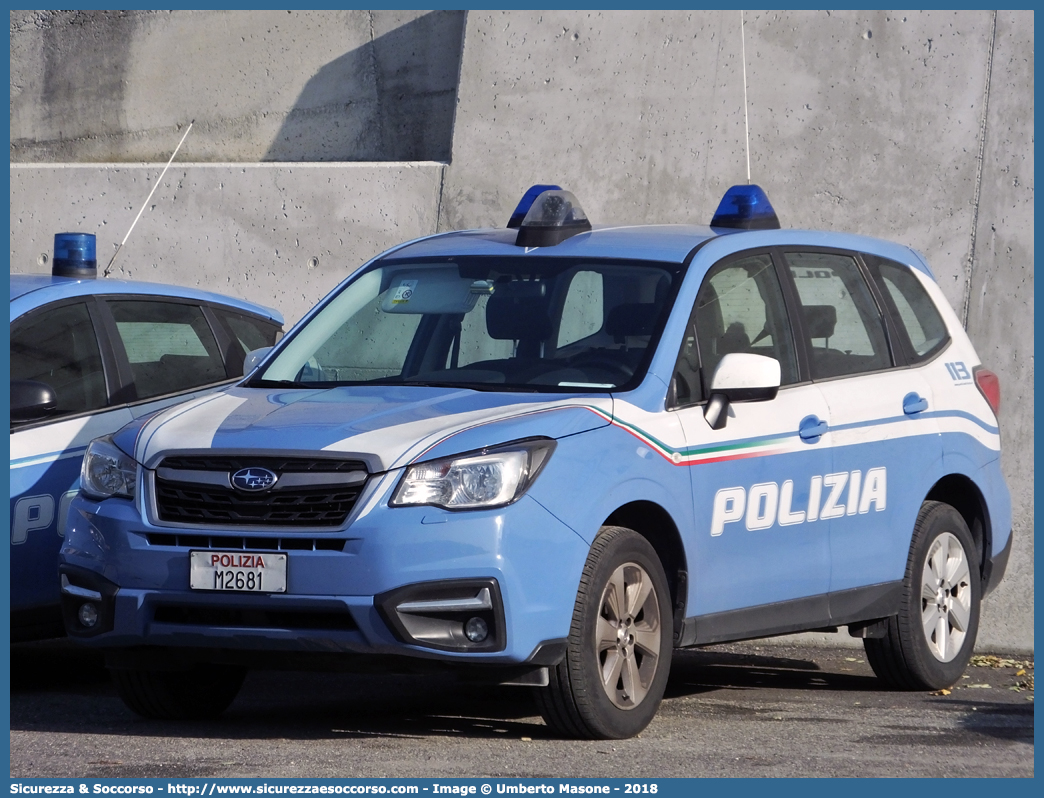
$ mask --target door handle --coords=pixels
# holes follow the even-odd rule
[[[915,392],[911,392],[904,397],[902,402],[904,415],[912,415],[924,411],[928,406],[928,401]]]
[[[801,439],[810,442],[815,442],[827,431],[828,425],[826,421],[822,421],[815,415],[804,417],[799,424],[799,435]]]

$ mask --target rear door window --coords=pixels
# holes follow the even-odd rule
[[[109,300],[108,304],[127,356],[138,400],[189,390],[228,379],[218,345],[201,308],[195,305],[151,300]]]
[[[785,256],[799,296],[806,334],[810,345],[812,379],[821,379],[870,372],[889,368],[893,365],[882,316],[854,257],[844,253],[787,251]]]

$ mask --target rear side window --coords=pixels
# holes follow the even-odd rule
[[[88,309],[84,303],[74,303],[37,312],[12,324],[10,348],[10,376],[12,380],[31,380],[45,383],[54,390],[57,402],[57,415],[80,413],[103,408],[107,403],[107,394],[100,350]]]
[[[876,256],[864,255],[864,259],[880,285],[882,290],[893,305],[893,315],[898,326],[906,332],[911,351],[907,353],[910,360],[916,362],[927,358],[943,347],[949,339],[947,328],[933,301],[915,274],[907,266]]]
[[[272,322],[246,315],[234,313],[222,308],[212,306],[213,312],[227,325],[233,336],[233,344],[225,354],[229,376],[242,376],[245,354],[256,349],[274,345],[280,327]]]
[[[138,399],[145,399],[192,389],[196,387],[226,380],[227,376],[217,343],[200,307],[159,301],[135,301],[109,300],[109,306],[129,361]]]
[[[823,379],[875,371],[892,367],[892,362],[882,316],[854,257],[840,253],[820,252],[786,252],[785,257],[790,268],[801,304],[805,328],[810,344],[812,379]]]

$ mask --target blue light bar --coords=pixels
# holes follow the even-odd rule
[[[765,193],[759,185],[735,185],[726,191],[711,222],[711,227],[717,227],[750,230],[765,229],[780,229],[780,222]]]
[[[73,233],[59,233],[54,236],[54,255],[52,265],[52,275],[61,277],[92,278],[97,277],[96,244],[96,238],[95,234]]]
[[[510,218],[507,224],[507,228],[519,228],[523,220],[538,196],[545,191],[554,190],[561,190],[560,186],[548,184],[549,185],[538,184],[530,187],[524,194]]]

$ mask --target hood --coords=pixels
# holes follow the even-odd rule
[[[383,471],[423,459],[431,459],[529,437],[563,437],[607,425],[612,417],[612,397],[602,394],[587,396],[480,392],[464,389],[411,386],[352,386],[322,390],[238,388],[207,395],[163,411],[138,424],[124,428],[115,437],[116,444],[152,469],[166,453],[211,450],[226,452],[309,456],[317,452],[342,453],[365,461],[371,472]]]

